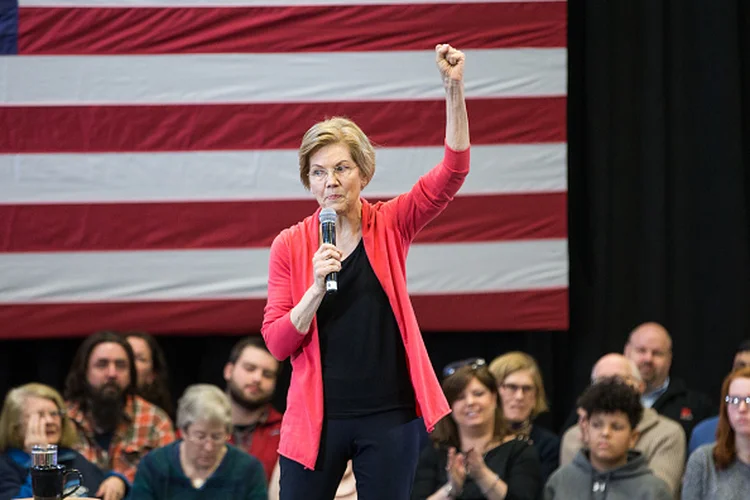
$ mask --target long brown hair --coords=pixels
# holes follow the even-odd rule
[[[174,420],[174,407],[169,389],[169,383],[168,368],[163,350],[153,336],[145,332],[139,331],[129,331],[123,334],[126,340],[131,337],[138,338],[144,340],[148,346],[151,354],[154,378],[152,382],[144,387],[140,386],[136,383],[136,393],[148,401],[156,405],[162,409]]]
[[[720,405],[719,417],[716,434],[716,443],[713,450],[713,456],[716,467],[719,470],[727,469],[736,459],[736,455],[735,432],[729,421],[727,409],[727,404],[725,399],[728,394],[730,385],[735,379],[742,378],[746,378],[750,379],[750,367],[745,367],[734,371],[727,376],[722,385]]]
[[[502,441],[508,433],[508,427],[502,411],[502,407],[496,387],[495,379],[485,365],[475,368],[471,366],[463,366],[447,377],[443,382],[442,387],[448,403],[452,406],[473,379],[475,379],[485,386],[495,398],[497,403],[494,418],[493,439]],[[454,447],[458,450],[462,449],[457,425],[452,415],[448,415],[438,422],[431,436],[436,446]]]
[[[130,345],[122,335],[112,331],[100,331],[85,338],[77,350],[72,362],[71,367],[66,379],[64,396],[67,401],[80,403],[84,411],[86,390],[88,363],[92,352],[97,345],[104,343],[116,343],[124,349],[128,358],[130,383],[124,393],[128,395],[135,393],[137,378],[133,351]]]

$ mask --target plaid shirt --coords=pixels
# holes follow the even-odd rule
[[[73,447],[87,459],[105,471],[111,470],[124,476],[132,483],[141,458],[153,449],[167,445],[176,439],[171,420],[163,410],[138,396],[128,396],[125,408],[125,417],[114,433],[109,450],[102,449],[96,441],[91,423],[81,410],[78,403],[68,402],[68,415],[75,425],[78,432],[78,440]]]

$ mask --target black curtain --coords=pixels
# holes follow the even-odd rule
[[[739,341],[749,337],[748,180],[745,172],[750,154],[750,9],[746,1],[645,0],[569,1],[569,182],[570,330],[563,332],[423,332],[436,370],[450,361],[476,355],[489,359],[514,348],[527,351],[539,360],[554,411],[543,419],[551,428],[559,428],[587,380],[592,363],[605,352],[622,350],[628,331],[646,319],[662,322],[674,336],[673,375],[718,399],[718,390]],[[79,339],[57,339],[45,341],[14,340],[0,342],[0,397],[10,387],[34,379],[60,388]],[[175,397],[189,384],[200,381],[222,384],[221,369],[235,337],[221,336],[188,337],[179,335],[160,337],[173,374],[172,387]],[[282,410],[289,373],[287,369],[275,402]]]

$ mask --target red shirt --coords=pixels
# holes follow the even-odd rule
[[[280,430],[282,419],[282,415],[270,405],[268,405],[268,412],[258,422],[252,431],[239,432],[235,430],[230,438],[229,442],[239,447],[259,460],[263,466],[267,481],[269,481],[278,458],[278,450],[280,438]]]
[[[388,201],[371,204],[362,198],[362,236],[367,256],[388,298],[400,330],[406,353],[411,381],[415,391],[417,413],[424,418],[428,432],[432,431],[436,423],[451,412],[427,354],[407,289],[405,267],[409,246],[420,229],[442,212],[458,191],[469,171],[470,150],[455,152],[446,145],[443,161],[419,179],[410,191]],[[312,257],[319,247],[319,210],[299,223],[281,232],[273,241],[270,254],[268,298],[261,332],[271,353],[280,361],[290,356],[293,369],[287,400],[287,408],[282,421],[279,453],[313,470],[318,453],[323,420],[323,388],[321,362],[317,325],[314,318],[308,333],[301,335],[290,321],[290,312],[313,283]]]

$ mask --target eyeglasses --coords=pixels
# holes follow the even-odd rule
[[[482,358],[469,358],[463,360],[457,361],[450,363],[444,367],[443,372],[443,377],[447,377],[453,375],[457,370],[466,366],[470,366],[473,371],[481,367],[486,365],[486,361]]]
[[[209,442],[215,445],[219,445],[224,443],[227,438],[227,433],[208,435],[210,434],[201,434],[193,435],[186,432],[185,436],[188,440],[194,443],[202,446]]]
[[[340,164],[330,169],[325,169],[321,167],[314,167],[309,172],[309,178],[314,181],[320,181],[334,175],[339,179],[349,177],[356,169],[356,167],[344,164]]]
[[[519,385],[515,384],[501,383],[500,388],[505,390],[513,394],[514,394],[520,390],[525,396],[531,393],[535,390],[535,386],[531,385]]]
[[[735,396],[731,396],[727,395],[725,398],[725,402],[734,406],[738,408],[743,401],[746,405],[746,406],[750,407],[750,396],[743,397]]]

